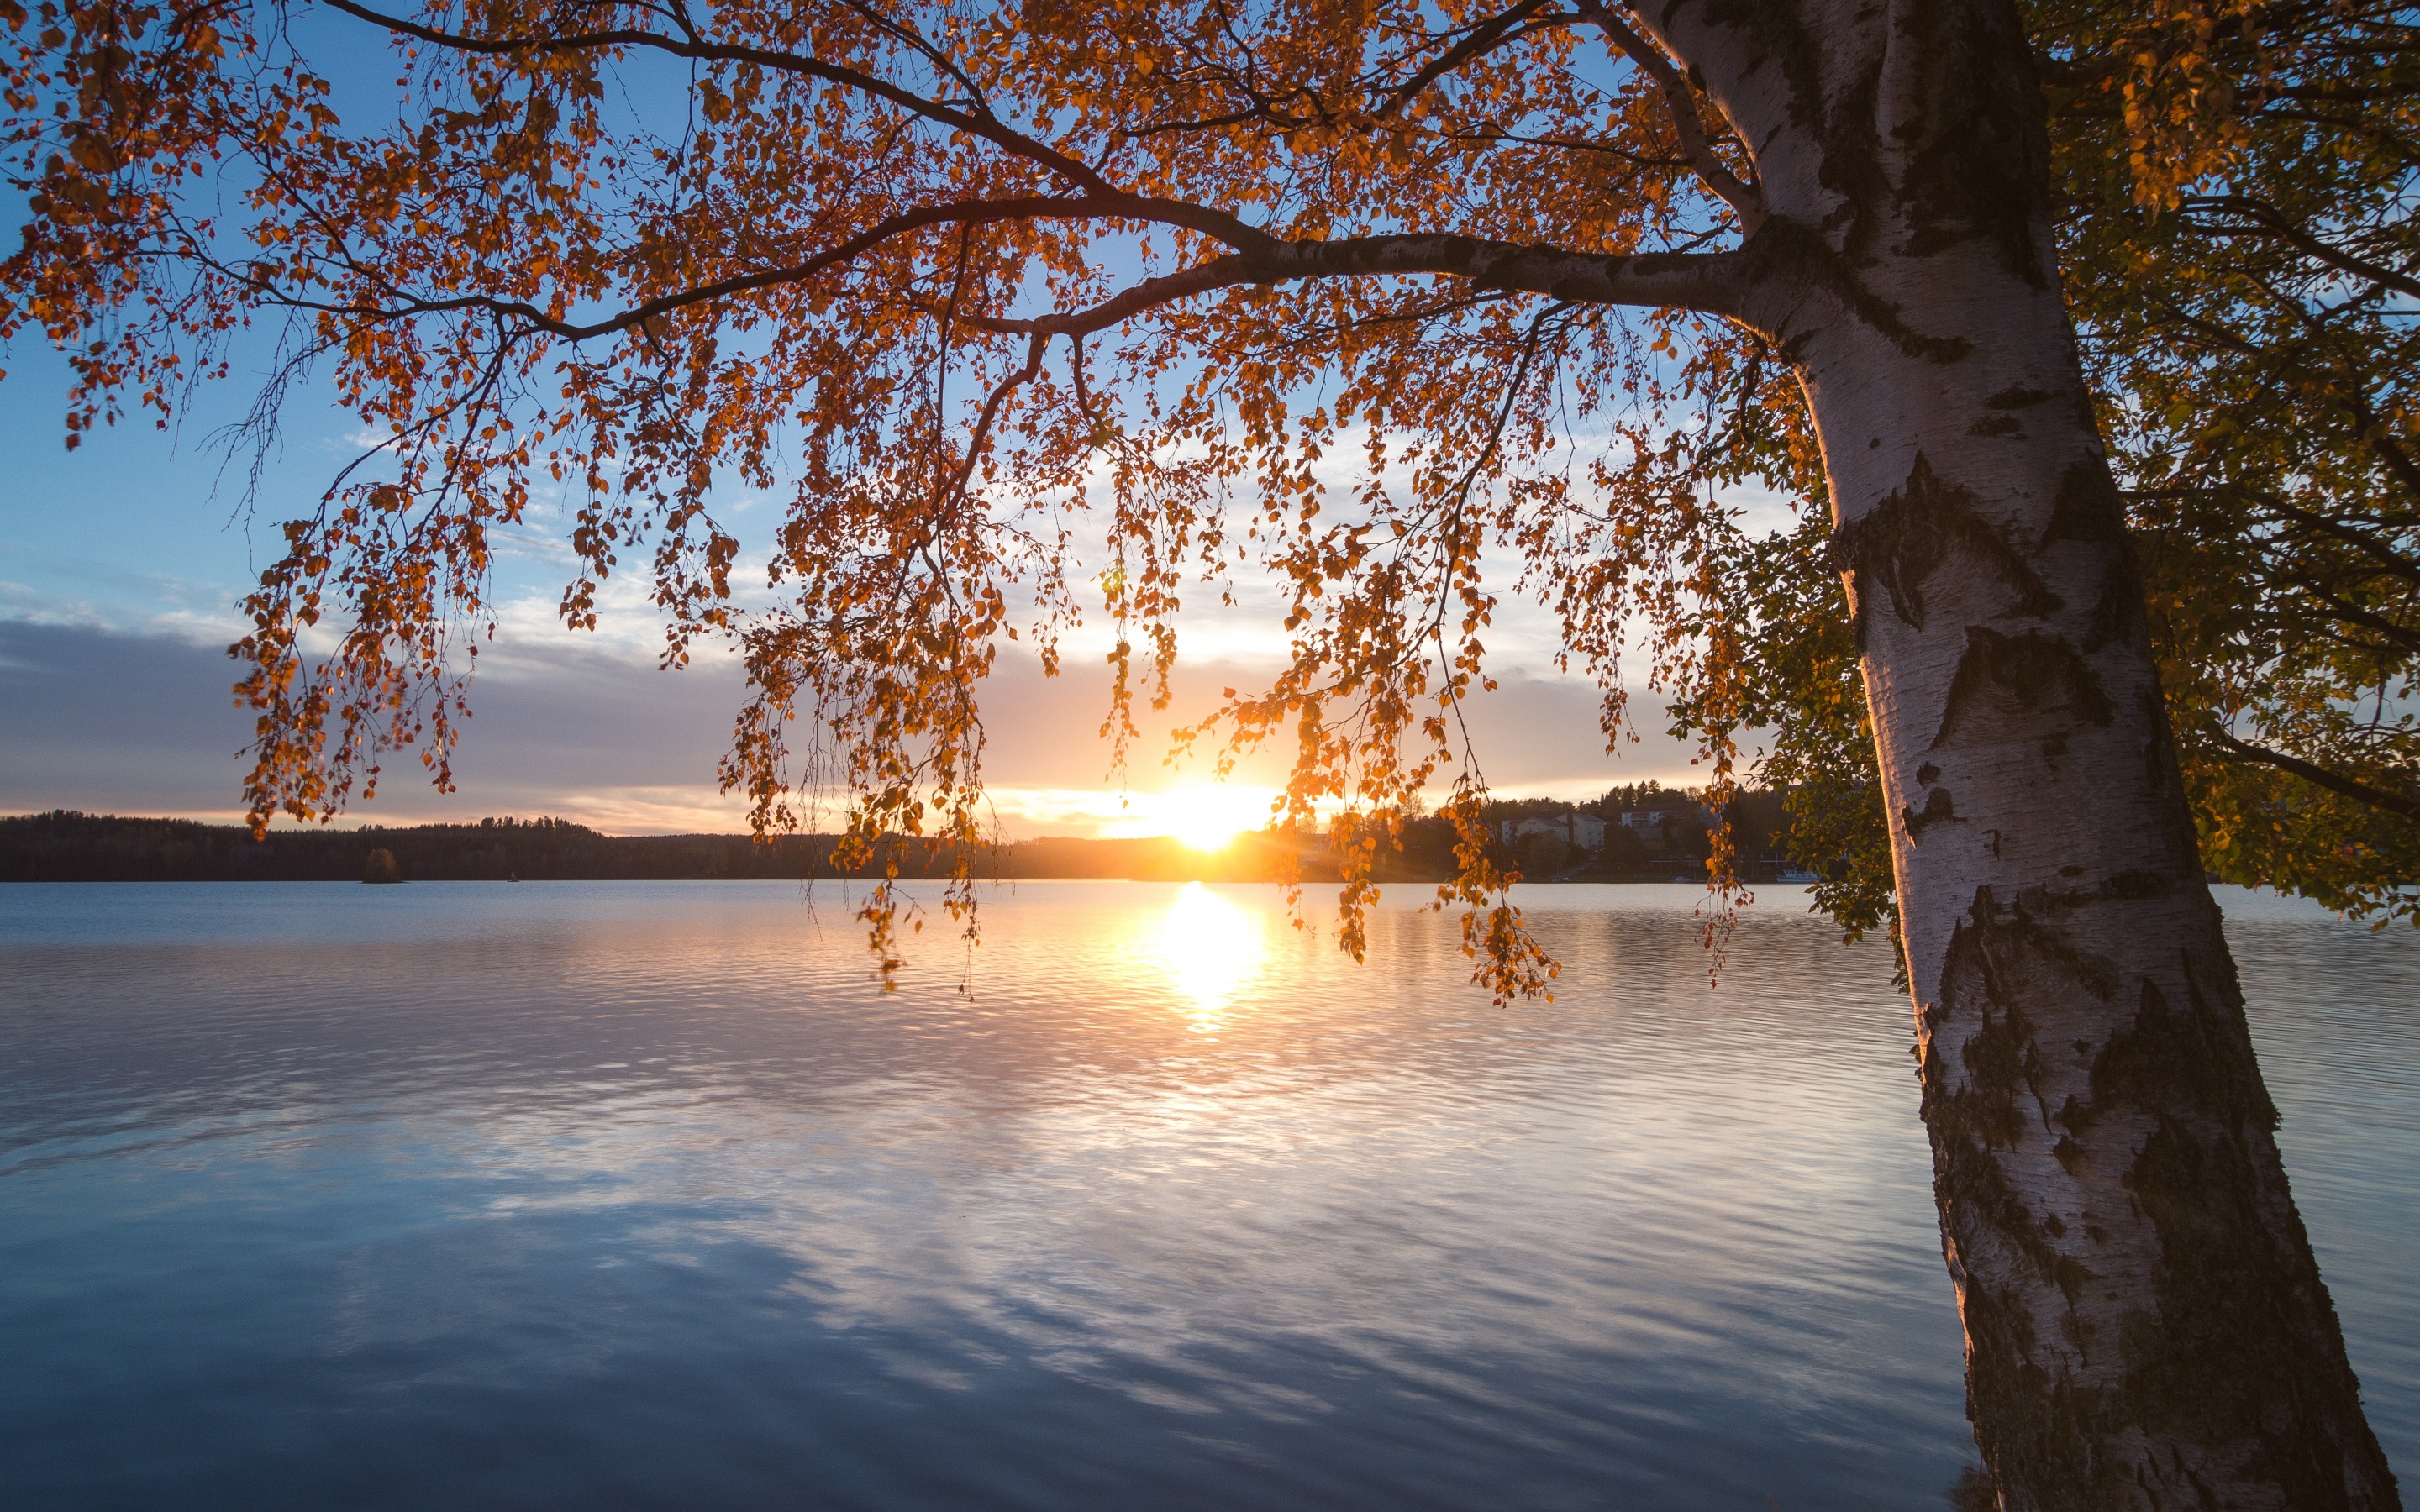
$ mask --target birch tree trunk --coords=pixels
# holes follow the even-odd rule
[[[1762,271],[1737,315],[1772,335],[1797,364],[1822,439],[1893,824],[1895,867],[1945,1249],[1966,1332],[1969,1413],[2004,1508],[2387,1508],[2398,1504],[2284,1173],[2219,914],[2206,887],[2147,640],[2142,599],[2055,269],[2041,103],[2017,16],[1997,0],[1786,5],[1683,4],[1648,17],[1755,150],[1763,219],[1749,242]]]

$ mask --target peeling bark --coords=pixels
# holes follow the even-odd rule
[[[2039,618],[2062,607],[2027,561],[1977,508],[1978,498],[1966,488],[1944,484],[1933,471],[1921,451],[1904,486],[1860,517],[1838,528],[1832,548],[1838,565],[1856,576],[1862,645],[1862,613],[1872,584],[1886,591],[1898,618],[1920,630],[1925,625],[1924,581],[1957,550],[2002,576],[2019,593],[2021,612]],[[1998,434],[1970,427],[1969,435]]]
[[[2141,592],[2055,270],[2041,105],[2014,9],[1993,0],[1869,5],[1683,0],[1652,14],[1657,38],[1686,62],[1755,151],[1766,239],[1798,234],[1816,243],[1742,297],[1737,312],[1792,354],[1822,437],[1885,786],[1944,1246],[1967,1333],[1969,1415],[2004,1509],[2390,1508],[2398,1504],[2280,1163],[2219,914],[2205,885],[2144,627]]]

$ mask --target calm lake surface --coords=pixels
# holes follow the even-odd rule
[[[1455,920],[1389,905],[1362,968],[1292,929],[1267,888],[1032,883],[988,895],[975,955],[928,931],[897,994],[877,992],[842,893],[784,884],[0,886],[0,1504],[12,1507],[1931,1508],[1972,1456],[1902,998],[1880,948],[1843,949],[1792,888],[1767,889],[1711,990],[1686,887],[1535,887],[1523,898],[1566,966],[1556,1001],[1496,1009],[1466,982]],[[2420,944],[2234,889],[2224,894],[2292,1176],[2382,1440],[2408,1487],[2420,1470]]]

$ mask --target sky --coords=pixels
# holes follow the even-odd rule
[[[140,420],[100,432],[72,453],[62,445],[65,366],[48,350],[19,341],[0,388],[0,813],[68,809],[230,821],[240,815],[249,717],[227,693],[239,670],[224,650],[244,628],[234,606],[278,545],[277,521],[304,512],[351,452],[349,417],[310,392],[294,398],[249,520],[240,510],[243,474],[209,438],[249,396],[240,371],[167,434]],[[713,771],[743,694],[736,666],[710,656],[677,673],[654,667],[660,624],[627,578],[613,589],[598,633],[566,631],[553,614],[568,557],[541,517],[507,545],[500,570],[502,633],[482,657],[454,794],[439,794],[393,763],[376,800],[350,810],[347,822],[385,824],[547,813],[617,834],[744,829],[744,806],[718,790]],[[1269,585],[1243,581],[1239,608],[1182,622],[1176,702],[1118,775],[1097,730],[1107,710],[1108,679],[1093,625],[1071,638],[1066,673],[1049,680],[1020,652],[1004,659],[985,699],[990,798],[1005,836],[1167,833],[1205,802],[1256,813],[1282,775],[1272,759],[1249,760],[1219,793],[1207,757],[1167,766],[1165,728],[1210,708],[1220,688],[1268,678],[1283,643]],[[1608,756],[1597,728],[1595,688],[1553,670],[1553,629],[1542,610],[1503,613],[1489,639],[1501,688],[1473,707],[1479,759],[1493,788],[1503,795],[1589,797],[1618,782],[1689,780],[1685,749],[1657,734]],[[718,506],[744,537],[768,532],[777,504],[741,496]]]

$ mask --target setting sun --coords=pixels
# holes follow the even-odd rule
[[[1264,791],[1211,785],[1185,787],[1167,795],[1162,810],[1168,833],[1190,849],[1211,853],[1226,848],[1241,833],[1262,827],[1269,820],[1269,796]]]

